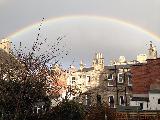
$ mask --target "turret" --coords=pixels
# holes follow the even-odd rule
[[[156,59],[157,57],[157,53],[156,46],[153,46],[152,42],[150,40],[150,48],[148,50],[148,59]]]
[[[96,52],[95,57],[93,60],[92,67],[94,67],[95,70],[103,70],[104,68],[104,59],[102,53],[97,53]]]

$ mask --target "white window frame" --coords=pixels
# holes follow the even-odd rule
[[[88,75],[86,77],[86,86],[90,86],[91,77]]]
[[[114,85],[109,83],[111,82],[108,82],[108,86],[112,86]]]
[[[112,96],[114,101],[114,95],[110,95],[108,97],[108,102],[109,106],[111,106],[110,103],[110,97]],[[115,107],[115,100],[114,102],[114,106],[112,107]]]
[[[91,78],[88,74],[86,77],[87,78],[87,82],[89,82],[90,84]]]
[[[113,80],[113,73],[112,75],[111,73],[112,77],[111,79],[108,79],[109,74],[107,74],[107,80]]]
[[[85,105],[88,105],[91,98],[89,94],[88,96],[86,93],[85,98]]]
[[[85,95],[85,105],[89,104],[88,103],[88,95]]]
[[[127,75],[128,86],[132,86],[132,83],[129,82],[131,82],[131,78],[128,76]]]
[[[118,73],[118,83],[124,83],[124,77],[122,77],[122,81],[120,81],[120,75],[124,73]]]

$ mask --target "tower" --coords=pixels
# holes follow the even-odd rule
[[[94,67],[95,70],[100,70],[100,71],[104,69],[104,59],[102,53],[97,53],[96,52],[95,57],[93,60],[92,67]]]
[[[148,59],[156,59],[157,57],[157,53],[156,46],[153,46],[152,41],[150,41],[150,46],[148,50]]]

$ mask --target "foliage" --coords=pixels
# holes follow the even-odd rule
[[[74,101],[72,101],[64,100],[63,102],[58,105],[58,106],[54,108],[54,112],[56,120],[83,120],[84,118],[84,107],[80,104]],[[50,119],[52,120],[55,118]]]
[[[85,119],[88,120],[104,120],[104,119],[105,115],[104,117],[105,112],[105,108],[106,106],[104,104],[100,105],[96,105],[98,104],[90,106],[89,106],[86,111],[86,115]]]
[[[32,114],[33,113],[33,109],[32,108],[34,107],[35,103],[43,101],[44,103],[45,101],[46,109],[48,108],[46,107],[50,105],[50,101],[49,98],[45,93],[43,89],[43,84],[40,82],[36,82],[29,80],[24,82],[19,81],[15,81],[11,80],[5,81],[1,80],[0,83],[0,88],[1,94],[0,105],[1,111],[5,119],[9,120],[10,119],[21,119],[21,120],[26,118]]]
[[[20,42],[20,45],[18,49],[14,46],[15,47],[11,50],[10,54],[8,54],[1,50],[0,51],[1,56],[0,61],[0,113],[2,119],[7,120],[27,120],[32,118],[32,116],[41,116],[42,114],[38,114],[34,112],[34,107],[36,107],[38,103],[39,104],[43,104],[43,113],[44,115],[49,109],[51,104],[50,95],[45,93],[52,89],[50,89],[47,83],[48,79],[48,76],[51,76],[51,73],[50,66],[47,65],[49,62],[55,60],[54,64],[58,63],[60,59],[60,56],[67,55],[69,51],[61,50],[59,47],[63,37],[59,37],[56,41],[55,43],[47,45],[47,38],[45,38],[45,40],[40,41],[40,31],[42,26],[42,22],[39,28],[39,32],[36,39],[33,44],[31,50],[28,52],[25,51],[26,47],[22,48],[22,44]],[[42,49],[42,45],[46,45],[48,49],[48,50],[41,53],[37,53]],[[57,82],[55,78],[53,82]],[[54,76],[56,79],[57,77]]]

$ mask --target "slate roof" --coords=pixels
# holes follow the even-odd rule
[[[131,69],[129,68],[133,65],[129,64],[126,64],[128,65],[116,65],[117,70],[118,69],[122,69],[124,68],[127,69]],[[114,64],[113,66],[104,66],[104,70],[114,70],[115,68]],[[83,67],[82,72],[87,72],[95,69],[93,68],[95,67],[91,67],[87,68],[84,68]],[[81,70],[78,70],[78,72],[81,72]]]
[[[118,69],[121,69],[126,68],[124,69],[128,69],[133,65],[128,64],[126,65],[116,65],[117,70]],[[105,66],[105,70],[114,70],[115,69],[115,65],[111,66]]]

